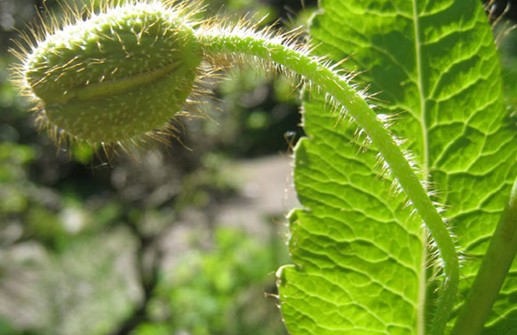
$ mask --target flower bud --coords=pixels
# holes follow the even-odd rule
[[[92,14],[90,18],[62,28],[47,36],[26,55],[22,73],[27,87],[37,99],[43,108],[43,118],[51,125],[74,138],[94,143],[112,143],[126,140],[142,135],[165,125],[171,117],[181,109],[193,87],[201,57],[201,52],[192,28],[182,18],[182,13],[158,3],[134,3],[117,6],[99,14]]]

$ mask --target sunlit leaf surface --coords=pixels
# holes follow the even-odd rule
[[[442,204],[459,248],[465,257],[462,264],[459,305],[475,274],[491,233],[504,206],[513,178],[516,174],[517,132],[502,101],[499,62],[490,29],[479,1],[432,0],[422,1],[351,0],[347,1],[320,0],[322,11],[313,21],[311,31],[318,53],[337,61],[349,58],[343,65],[344,69],[359,72],[358,82],[372,83],[367,92],[376,93],[371,101],[377,105],[377,112],[394,116],[390,129],[398,138],[406,139],[402,148],[411,153],[421,176],[428,181],[435,200]],[[424,334],[436,300],[428,280],[433,271],[426,271],[426,264],[431,259],[419,218],[406,203],[404,196],[393,192],[393,182],[381,172],[375,148],[365,144],[364,138],[358,135],[353,123],[337,122],[322,98],[312,98],[305,101],[304,124],[308,137],[297,146],[295,161],[295,182],[299,198],[304,208],[293,213],[290,219],[291,234],[290,247],[294,266],[283,270],[280,284],[281,306],[290,334]],[[517,331],[517,306],[510,297],[517,295],[517,276],[512,276],[497,303],[486,334],[508,334]]]

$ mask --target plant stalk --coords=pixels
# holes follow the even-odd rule
[[[458,317],[453,328],[452,335],[474,335],[481,334],[483,327],[490,313],[517,252],[517,178],[510,193],[510,199],[492,236],[488,248],[468,296],[461,309]]]
[[[442,292],[435,315],[430,328],[433,335],[442,335],[451,312],[457,292],[459,277],[459,265],[458,258],[454,244],[445,224],[411,166],[391,135],[362,96],[355,91],[345,79],[317,59],[274,40],[270,40],[260,36],[255,36],[250,33],[242,34],[232,32],[208,31],[197,31],[197,36],[206,54],[245,54],[276,63],[300,75],[306,80],[336,100],[368,135],[370,139],[380,152],[391,169],[392,173],[425,223],[438,247],[444,266],[445,279]]]

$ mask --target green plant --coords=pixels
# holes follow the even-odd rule
[[[236,334],[280,334],[282,325],[271,311],[273,306],[268,306],[266,299],[256,299],[257,294],[262,295],[266,287],[274,285],[274,275],[270,272],[275,263],[275,253],[272,249],[264,251],[263,247],[249,235],[238,230],[220,227],[214,230],[214,245],[208,250],[201,247],[181,256],[171,273],[161,280],[158,290],[159,294],[151,306],[152,321],[141,325],[135,334],[145,334],[148,330],[165,329],[165,334],[184,332],[195,335]],[[165,319],[164,314],[170,316]]]
[[[290,248],[295,266],[284,267],[280,273],[280,302],[287,328],[294,334],[426,334],[509,334],[517,329],[511,296],[516,290],[512,273],[507,275],[515,254],[517,190],[511,186],[517,173],[516,156],[516,127],[503,103],[499,63],[492,35],[481,5],[477,1],[425,0],[404,1],[367,0],[359,1],[321,1],[322,12],[315,17],[311,30],[317,49],[298,43],[296,35],[283,35],[257,29],[242,21],[233,25],[217,19],[198,22],[193,14],[197,8],[157,2],[121,1],[103,7],[101,13],[84,22],[71,19],[63,26],[55,25],[38,37],[38,44],[21,50],[22,67],[17,71],[22,89],[37,101],[40,120],[58,136],[105,146],[128,143],[145,134],[154,136],[167,117],[175,115],[188,94],[201,94],[193,81],[221,68],[253,61],[267,70],[288,73],[306,83],[305,130],[309,136],[296,147],[295,176],[298,194],[306,209],[292,212]],[[369,97],[351,83],[351,73],[360,73],[358,82],[369,82],[376,97]],[[506,277],[506,286],[497,294]],[[78,10],[72,17],[81,17]]]

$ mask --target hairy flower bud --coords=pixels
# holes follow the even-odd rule
[[[47,36],[26,54],[21,72],[27,90],[36,97],[43,109],[43,118],[50,124],[74,138],[94,143],[112,143],[127,140],[161,127],[176,113],[181,109],[192,90],[202,56],[192,28],[184,21],[185,14],[159,3],[134,3],[116,6],[101,14],[91,14],[90,18],[59,29]]]

